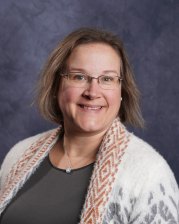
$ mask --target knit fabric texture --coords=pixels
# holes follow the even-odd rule
[[[179,190],[173,174],[167,163],[152,147],[142,140],[127,131],[118,118],[116,118],[104,138],[99,149],[96,160],[82,212],[80,224],[143,224],[179,224]],[[0,180],[0,214],[4,210],[18,191],[36,170],[58,139],[58,137],[62,130],[60,126],[59,128],[31,137],[20,142],[13,147],[7,155],[1,167]]]

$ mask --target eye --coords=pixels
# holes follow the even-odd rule
[[[114,80],[115,78],[111,76],[107,75],[103,75],[105,76],[101,76],[101,81],[107,83],[114,82]]]
[[[86,80],[86,76],[84,74],[78,73],[70,73],[69,75],[71,80],[76,81],[82,81]]]

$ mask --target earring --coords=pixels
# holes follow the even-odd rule
[[[122,102],[122,98],[121,96],[121,100]]]

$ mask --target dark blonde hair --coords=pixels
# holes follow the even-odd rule
[[[60,78],[61,78],[60,73],[63,72],[66,66],[66,62],[68,58],[74,49],[77,45],[92,43],[104,43],[111,46],[117,53],[121,61],[121,75],[123,76],[122,87],[122,98],[123,98],[119,112],[119,116],[122,122],[127,123],[133,126],[139,127],[143,127],[144,122],[141,113],[139,105],[139,91],[136,85],[131,67],[126,53],[122,43],[120,39],[116,36],[109,32],[102,30],[90,28],[81,28],[69,34],[62,42],[61,41],[53,51],[50,56],[41,74],[37,90],[38,90],[37,101],[39,109],[42,115],[47,119],[54,122],[59,123],[63,120],[63,117],[59,107],[58,102],[57,95],[59,86]]]

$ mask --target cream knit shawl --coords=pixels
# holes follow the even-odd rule
[[[98,152],[94,168],[82,212],[80,224],[143,224],[179,224],[179,190],[173,174],[165,160],[149,145],[135,136],[129,133],[117,117],[114,121],[104,137]],[[36,170],[58,139],[59,135],[62,131],[62,126],[49,132],[43,133],[25,140],[19,143],[11,149],[3,163],[0,176],[1,181],[0,200],[0,215],[12,199],[28,179]]]
[[[109,198],[110,193],[113,187],[117,172],[120,167],[119,165],[125,152],[125,150],[129,141],[130,135],[123,126],[117,117],[105,136],[98,152],[96,161],[89,187],[85,203],[81,217],[81,223],[101,223],[103,218],[105,208]],[[27,180],[35,171],[39,165],[48,154],[50,150],[57,140],[62,128],[60,127],[46,134],[41,137],[26,149],[19,159],[14,163],[9,172],[6,176],[0,193],[0,214],[2,212],[19,190],[24,184]]]

